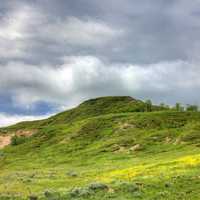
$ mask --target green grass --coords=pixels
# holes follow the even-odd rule
[[[180,199],[190,200],[199,199],[200,183],[200,112],[177,112],[170,110],[163,110],[155,106],[153,112],[145,112],[145,103],[140,101],[132,100],[128,97],[108,97],[87,101],[76,108],[57,115],[48,119],[34,122],[25,122],[7,128],[1,129],[2,134],[9,134],[19,130],[37,130],[37,133],[17,144],[8,146],[0,151],[0,199],[27,199],[31,195],[35,195],[40,199],[81,199],[93,200],[108,199],[122,200],[143,199],[153,200],[167,199],[171,200]],[[106,184],[107,188],[93,189],[89,186],[94,183]]]

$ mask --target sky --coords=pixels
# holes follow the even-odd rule
[[[150,99],[157,104],[164,102],[173,106],[177,101],[186,104],[200,104],[200,42],[199,38],[200,32],[200,0],[150,0],[55,0],[1,0],[0,7],[0,126],[4,126],[25,120],[31,120],[40,119],[75,106],[84,100],[101,96],[121,95],[130,96],[141,100]]]

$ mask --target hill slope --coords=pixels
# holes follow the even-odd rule
[[[58,114],[46,120],[35,121],[31,122],[23,122],[7,128],[2,130],[15,130],[33,127],[39,127],[47,125],[69,124],[70,123],[89,118],[102,115],[109,114],[123,113],[136,112],[145,112],[147,109],[148,105],[145,103],[139,100],[133,99],[132,97],[126,96],[120,96],[114,97],[110,96],[108,97],[100,97],[95,99],[91,99],[86,101],[82,103],[77,107]],[[163,108],[159,106],[152,105],[151,108],[153,111],[166,110],[166,108]]]
[[[157,106],[153,106],[153,112],[145,112],[146,104],[141,101],[135,100],[129,97],[105,97],[87,101],[72,110],[64,112],[48,119],[34,122],[27,122],[18,124],[1,130],[1,135],[11,135],[16,132],[19,135],[13,145],[10,145],[0,151],[0,199],[7,199],[11,198],[20,199],[34,198],[34,194],[40,199],[119,199],[117,200],[131,199],[199,199],[200,186],[200,113],[196,112],[177,112],[170,110],[163,110]],[[34,133],[27,136],[22,135],[28,132]]]

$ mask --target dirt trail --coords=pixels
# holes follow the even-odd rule
[[[11,142],[11,136],[7,135],[8,136],[0,136],[0,149],[1,149],[10,144]]]

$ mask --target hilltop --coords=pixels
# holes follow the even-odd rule
[[[129,96],[108,96],[106,97],[101,97],[85,101],[75,108],[62,112],[56,115],[44,120],[35,121],[31,122],[22,122],[10,127],[1,129],[0,130],[6,131],[7,130],[14,130],[23,129],[27,127],[32,128],[36,127],[36,128],[47,125],[54,125],[71,123],[75,121],[76,122],[85,119],[108,114],[126,113],[137,112],[146,112],[148,107],[147,103],[144,102],[140,100],[137,100]],[[151,106],[152,111],[156,111],[165,110],[167,109],[159,106],[153,105]]]
[[[29,122],[23,122],[0,130],[1,137],[8,136],[12,137],[12,143],[0,150],[0,199],[64,199],[83,199],[100,200],[115,199],[120,200],[129,199],[198,199],[200,187],[200,112],[179,112],[154,105],[152,105],[150,111],[146,102],[127,97],[102,97],[94,99],[88,100],[84,102],[77,107],[44,120]]]

